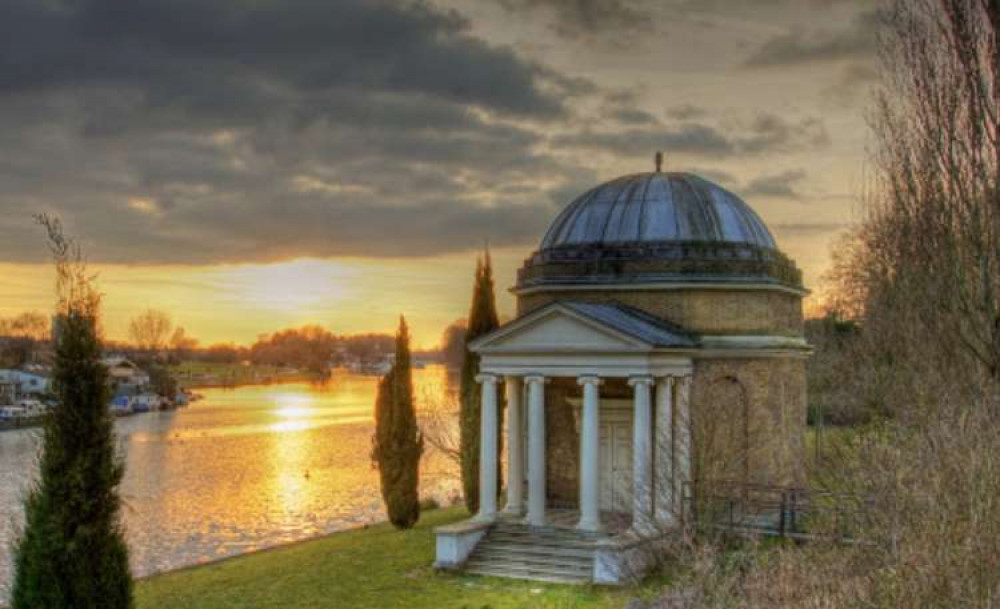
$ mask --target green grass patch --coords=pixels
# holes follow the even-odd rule
[[[840,487],[844,480],[844,475],[857,465],[857,444],[860,432],[859,428],[843,426],[826,426],[821,429],[814,427],[807,428],[805,440],[807,480],[810,487],[815,489],[838,490],[849,490]]]
[[[432,569],[434,550],[433,528],[468,517],[463,507],[426,512],[414,529],[399,532],[387,524],[334,534],[326,537],[143,579],[137,585],[137,609],[234,609],[393,608],[489,609],[522,608],[621,608],[631,596],[646,596],[662,583],[653,581],[644,589],[567,586],[437,572]]]

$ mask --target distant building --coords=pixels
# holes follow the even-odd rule
[[[51,380],[47,373],[39,371],[32,371],[13,369],[0,369],[0,404],[4,404],[4,398],[12,393],[12,397],[6,403],[11,403],[16,400],[27,397],[37,397],[49,393],[51,386]]]
[[[148,374],[132,361],[122,356],[109,356],[104,358],[104,363],[108,370],[110,384],[115,395],[127,394],[132,395],[144,392],[150,383],[150,378]]]
[[[0,378],[0,406],[5,406],[14,404],[17,399],[17,384],[13,381]]]

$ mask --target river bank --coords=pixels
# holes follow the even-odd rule
[[[171,375],[181,387],[191,389],[214,388],[230,388],[254,385],[264,385],[277,383],[321,381],[323,379],[314,373],[305,372],[298,369],[263,365],[232,363],[194,362],[189,361],[168,367]]]
[[[44,416],[37,416],[35,417],[24,417],[0,420],[0,431],[23,429],[38,427],[40,427],[44,421]]]
[[[384,519],[376,469],[371,469],[370,452],[377,378],[337,370],[323,383],[297,382],[198,390],[204,397],[185,408],[120,418],[115,421],[117,443],[127,463],[120,491],[125,508],[123,514],[133,573],[144,576],[345,530]],[[10,547],[22,517],[24,494],[36,478],[42,433],[23,428],[0,433],[0,512],[9,516],[0,519],[0,605],[7,597],[13,569]],[[455,464],[431,451],[424,457],[421,468],[422,495],[449,505],[460,488]],[[444,368],[431,367],[413,372],[416,395],[443,396],[451,382]]]
[[[434,543],[433,528],[469,517],[463,506],[424,512],[418,525],[409,531],[397,531],[387,524],[346,531],[200,566],[190,567],[146,578],[136,583],[138,609],[219,609],[233,607],[244,609],[301,609],[328,606],[350,607],[355,609],[404,607],[416,609],[431,608],[489,607],[493,609],[536,608],[606,609],[624,607],[629,598],[653,592],[660,585],[654,582],[640,589],[628,588],[615,589],[571,586],[441,573],[432,569]]]

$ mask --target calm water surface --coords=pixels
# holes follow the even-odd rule
[[[325,384],[296,383],[223,389],[201,389],[204,399],[174,412],[140,414],[116,421],[117,438],[127,458],[127,472],[121,489],[125,505],[124,516],[134,571],[141,575],[238,554],[384,519],[376,471],[372,469],[369,457],[373,427],[372,414],[377,378],[338,372]],[[40,438],[36,430],[0,431],[0,597],[7,597],[11,575],[10,543],[22,521],[22,497],[36,475]],[[449,499],[459,492],[456,467],[439,455],[430,452],[422,462],[421,495]],[[454,390],[446,369],[435,366],[413,371],[417,399],[440,403]]]

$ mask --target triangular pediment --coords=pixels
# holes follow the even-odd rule
[[[600,322],[580,315],[565,307],[552,305],[514,321],[479,339],[469,346],[475,351],[480,353],[499,352],[516,352],[603,351],[614,352],[644,350],[652,349],[652,345],[622,333],[614,328]]]

